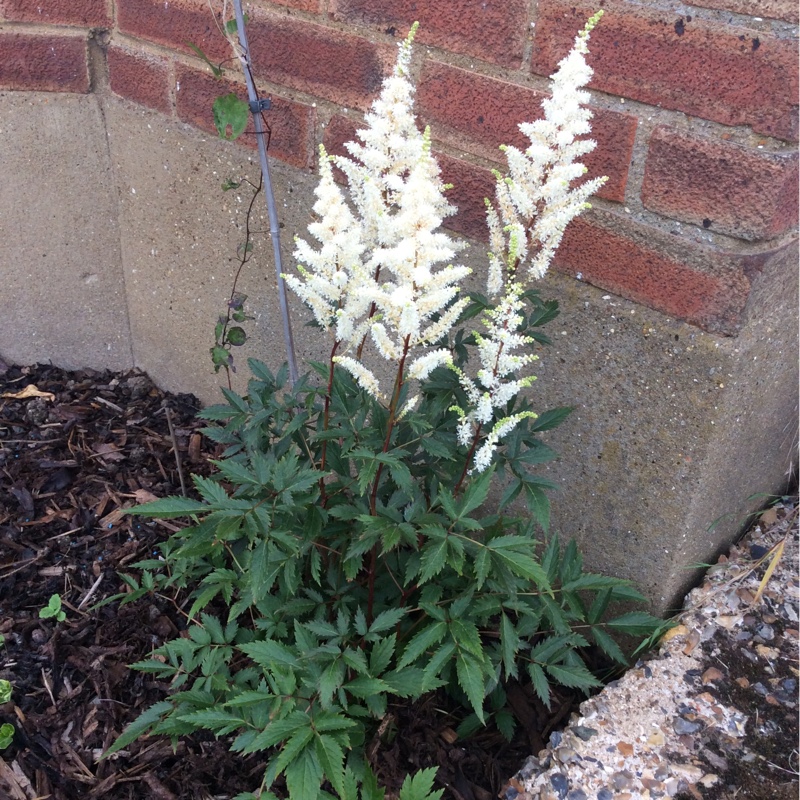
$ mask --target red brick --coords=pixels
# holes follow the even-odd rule
[[[133,36],[155,42],[185,53],[192,53],[189,43],[198,46],[213,62],[221,62],[232,57],[231,48],[220,31],[221,21],[219,15],[212,12],[206,0],[117,0],[117,23],[120,31]],[[238,64],[231,62],[235,70]]]
[[[396,54],[389,48],[377,46],[366,39],[287,16],[269,15],[254,16],[248,27],[249,40],[254,72],[263,79],[309,93],[343,105],[366,109],[379,91],[384,75],[388,73]]]
[[[87,93],[90,89],[87,56],[86,37],[0,33],[0,88],[16,90]]]
[[[433,137],[474,154],[501,163],[505,160],[498,148],[503,143],[525,148],[529,142],[517,127],[520,123],[542,118],[541,102],[547,95],[538,91],[429,60],[425,65],[418,89],[417,98],[421,116],[432,125]],[[589,177],[606,175],[610,178],[598,194],[605,199],[623,202],[637,122],[636,117],[602,109],[593,109],[592,134],[599,146],[585,160]]]
[[[693,5],[705,8],[728,10],[737,13],[757,17],[776,19],[797,23],[799,17],[797,0],[694,0]]]
[[[750,282],[744,273],[746,258],[684,241],[664,243],[665,235],[655,228],[634,222],[615,214],[591,212],[573,221],[568,227],[553,263],[561,271],[580,276],[582,280],[710,331],[731,335],[737,333],[750,289]]]
[[[446,193],[447,200],[457,207],[457,213],[444,221],[445,227],[470,238],[484,242],[488,241],[488,230],[486,220],[485,198],[493,199],[495,194],[495,179],[491,171],[438,152],[436,157],[440,165],[444,182],[453,185]]]
[[[170,114],[171,110],[169,69],[167,60],[150,55],[138,50],[133,52],[114,45],[108,49],[108,62],[111,88],[114,93],[137,103]]]
[[[670,217],[693,223],[720,232],[750,240],[769,238],[783,233],[797,225],[798,209],[798,153],[781,154],[756,151],[733,143],[686,134],[668,127],[659,127],[651,135],[642,191],[642,201],[647,208]]]
[[[0,17],[12,21],[39,22],[60,25],[92,27],[110,27],[112,23],[107,0],[0,0]]]
[[[501,2],[479,3],[474,0],[334,0],[334,18],[347,23],[363,24],[384,29],[389,33],[402,37],[416,20],[420,23],[418,37],[419,41],[513,68],[520,68],[528,29],[528,0],[505,0]]]
[[[323,143],[327,152],[332,155],[350,156],[344,145],[349,141],[357,141],[356,133],[359,128],[363,127],[363,121],[353,119],[340,115],[334,115],[325,127],[323,135]],[[347,182],[344,173],[334,166],[334,179],[341,184]]]
[[[307,168],[313,165],[312,153],[314,133],[315,113],[314,108],[273,96],[271,108],[266,112],[266,119],[272,132],[269,138],[269,154],[296,167]],[[217,80],[210,74],[176,64],[176,108],[180,119],[218,136],[213,120],[212,105],[217,97],[232,92],[246,100],[247,95],[245,85],[226,79]],[[252,119],[239,141],[255,148],[256,142]]]
[[[359,120],[355,120],[341,115],[334,115],[325,127],[323,137],[323,143],[328,153],[334,155],[349,155],[344,145],[345,142],[352,141],[356,141],[356,133],[359,128],[363,126],[363,122]]]
[[[712,331],[730,334],[737,332],[750,287],[750,277],[758,274],[762,259],[728,254],[682,241],[651,227],[632,222],[626,217],[606,212],[592,211],[569,224],[553,266],[587,282]],[[445,226],[458,233],[485,242],[487,238],[484,197],[494,197],[494,178],[491,171],[437,152],[443,180],[454,185],[447,193],[448,199],[459,209],[457,214],[445,220]],[[336,115],[326,128],[324,142],[329,153],[346,154],[343,143],[353,139],[358,126],[354,120]]]
[[[796,141],[798,133],[797,107],[798,81],[796,42],[765,33],[701,20],[638,4],[609,0],[604,5],[606,13],[591,35],[589,62],[595,71],[591,86],[602,91],[730,125],[748,125],[759,133]],[[540,0],[532,60],[532,71],[549,76],[571,46],[575,35],[596,8],[598,3],[572,0]]]

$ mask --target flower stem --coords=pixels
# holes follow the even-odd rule
[[[476,429],[470,449],[466,457],[461,475],[454,489],[454,496],[458,495],[468,472],[468,468],[477,446],[482,428],[482,423],[479,423]]]
[[[324,410],[322,431],[327,431],[329,427],[329,416],[335,365],[334,358],[340,342],[335,340],[330,354],[329,363],[329,372],[327,389],[324,401]],[[321,449],[320,472],[324,473],[326,468],[327,442],[327,438],[324,438],[322,444]],[[327,498],[324,480],[324,475],[322,475],[319,480],[322,508],[325,508],[327,504]]]
[[[398,363],[398,369],[393,393],[389,408],[389,413],[387,421],[387,428],[382,453],[388,452],[391,440],[391,436],[396,419],[396,414],[404,381],[404,367],[410,348],[410,334],[404,338],[402,355]],[[377,544],[371,549],[368,571],[368,594],[367,623],[371,624],[373,617],[374,589],[377,564]],[[383,463],[379,463],[370,496],[370,515],[376,517],[377,495],[383,468]]]

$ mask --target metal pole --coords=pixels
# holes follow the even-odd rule
[[[283,335],[286,348],[290,387],[299,379],[285,284],[282,275],[282,260],[281,256],[278,219],[271,179],[269,163],[265,142],[263,122],[261,116],[261,106],[252,77],[251,64],[241,0],[234,0],[234,6],[238,37],[241,51],[239,55],[242,64],[251,110],[253,114],[258,150],[263,178],[276,270],[278,296],[282,319]]]

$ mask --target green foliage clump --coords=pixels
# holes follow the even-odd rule
[[[588,690],[601,685],[580,656],[591,642],[620,664],[625,660],[613,633],[649,634],[657,620],[639,611],[604,620],[610,602],[644,599],[625,581],[584,572],[574,542],[562,549],[556,536],[540,543],[536,529],[549,527],[548,482],[530,470],[555,456],[536,434],[559,423],[570,409],[561,409],[523,420],[507,438],[491,469],[465,477],[463,449],[458,446],[453,402],[465,399],[455,372],[441,367],[420,385],[421,402],[393,425],[387,448],[387,411],[340,368],[333,369],[329,394],[306,377],[289,390],[284,369],[274,376],[262,363],[251,360],[252,377],[245,397],[224,389],[227,403],[205,409],[204,418],[225,424],[204,431],[226,448],[214,478],[193,477],[200,500],[171,497],[136,508],[132,513],[161,518],[192,516],[194,523],[174,534],[163,546],[163,559],[141,562],[141,581],[126,575],[129,602],[151,591],[192,590],[188,635],[169,641],[133,668],[170,681],[176,692],[141,715],[110,748],[113,753],[147,731],[177,737],[202,729],[233,738],[231,749],[238,753],[270,752],[264,783],[268,788],[283,774],[291,798],[319,797],[323,785],[342,798],[356,797],[354,786],[362,783],[362,797],[373,797],[363,749],[394,698],[416,699],[440,687],[465,700],[478,723],[493,713],[499,728],[510,737],[514,721],[502,709],[503,685],[507,679],[529,679],[542,702],[550,705],[552,683]],[[557,311],[529,292],[528,334]],[[462,330],[451,343],[457,359],[472,341]],[[492,502],[489,489],[498,471],[506,490]],[[515,512],[511,505],[518,495],[526,499],[529,513]],[[487,302],[478,296],[464,314],[468,318]],[[427,796],[413,781],[405,793],[410,797]],[[527,410],[526,401],[514,399],[508,413]],[[327,380],[328,366],[315,365]]]

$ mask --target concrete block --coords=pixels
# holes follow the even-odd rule
[[[765,505],[769,495],[784,492],[797,470],[798,368],[797,245],[778,253],[755,281],[742,331],[734,338],[707,332],[553,272],[542,283],[543,295],[560,300],[562,315],[548,327],[555,344],[543,351],[532,391],[541,398],[542,408],[571,404],[577,408],[561,427],[545,435],[547,442],[561,454],[560,460],[542,471],[563,487],[553,499],[553,526],[563,538],[577,538],[590,568],[632,579],[661,612],[673,607],[701,573],[691,565],[713,562],[749,523],[747,514]]]
[[[103,115],[96,96],[26,93],[0,93],[0,161],[3,178],[0,184],[0,240],[3,244],[0,266],[0,356],[21,363],[49,361],[65,368],[85,367],[123,369],[132,367],[133,361],[121,261],[115,181],[108,150]]]
[[[252,193],[248,187],[223,192],[222,185],[227,180],[259,180],[258,156],[252,151],[125,101],[111,98],[105,104],[111,154],[119,190],[120,229],[135,362],[162,386],[173,391],[193,391],[206,403],[220,401],[219,385],[227,385],[224,373],[214,374],[209,354],[216,320],[225,311],[239,263],[236,249],[243,243],[246,208]],[[253,257],[241,274],[237,289],[249,296],[245,310],[256,318],[244,325],[251,341],[234,351],[239,370],[234,386],[241,388],[247,383],[247,356],[257,356],[276,369],[285,358],[276,293],[276,276],[267,215],[262,193],[250,225],[255,232]],[[281,226],[280,234],[285,270],[290,266],[294,235],[303,233],[308,222],[316,179],[312,174],[271,161]],[[313,330],[305,327],[302,306],[291,299],[298,358],[321,356],[324,348],[315,347]]]

